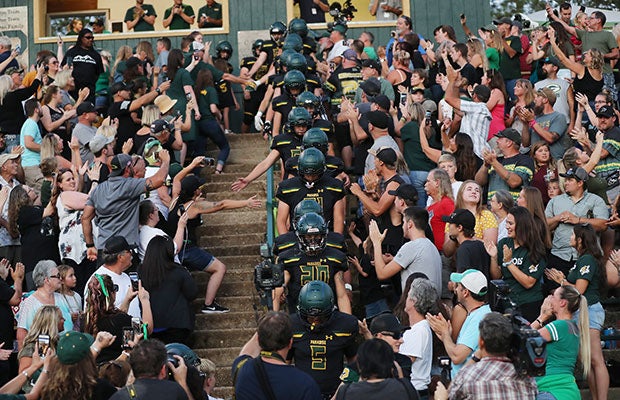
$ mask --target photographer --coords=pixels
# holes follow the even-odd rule
[[[537,394],[537,388],[532,378],[518,375],[513,363],[507,355],[510,351],[513,328],[509,319],[495,311],[486,315],[479,324],[480,336],[478,340],[479,348],[471,359],[475,362],[465,366],[452,381],[449,390],[449,399],[484,398],[504,398],[535,399]],[[436,400],[448,399],[448,393],[442,383],[439,383],[435,396]]]
[[[239,356],[233,363],[232,369],[235,389],[235,395],[237,400],[285,399],[290,400],[302,399],[307,400],[321,400],[320,390],[316,382],[308,375],[295,367],[287,365],[285,358],[291,348],[293,332],[290,317],[284,312],[268,312],[259,323],[257,331],[242,349]]]
[[[154,339],[139,342],[133,349],[129,361],[135,378],[135,382],[118,391],[110,400],[149,399],[185,400],[192,398],[186,382],[187,372],[187,367],[182,357],[177,355],[173,356],[178,361],[177,367],[167,360],[167,352],[163,343]],[[174,382],[168,379],[169,370],[174,377]]]

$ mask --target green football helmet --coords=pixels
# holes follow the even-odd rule
[[[220,41],[217,45],[215,49],[216,53],[219,57],[220,52],[228,52],[232,57],[233,52],[233,48],[229,41],[223,40],[225,41]]]
[[[289,93],[293,90],[298,89],[296,90],[305,91],[306,81],[305,77],[303,73],[297,70],[293,70],[286,73],[284,77],[284,84],[285,88],[289,91]]]
[[[295,230],[297,225],[300,218],[306,214],[311,213],[315,213],[322,216],[322,208],[320,204],[314,200],[310,199],[304,199],[296,205],[293,211],[293,225]]]
[[[335,306],[333,291],[328,284],[322,281],[311,281],[304,285],[300,291],[297,308],[300,317],[304,321],[310,324],[312,330],[321,324],[327,322],[333,313]]]
[[[304,126],[309,129],[312,125],[312,117],[306,109],[302,107],[295,107],[289,112],[287,120],[291,127],[300,126]]]
[[[308,27],[306,22],[302,19],[298,18],[293,18],[289,23],[288,30],[290,33],[294,33],[298,35],[303,38],[308,34]]]
[[[305,73],[308,69],[306,57],[299,53],[293,53],[288,57],[287,64],[287,70],[289,71],[296,70]]]
[[[286,34],[287,30],[286,26],[283,22],[279,21],[277,21],[272,24],[271,25],[269,31],[271,38],[274,42],[277,42],[282,41],[282,38],[278,39],[280,40],[275,40],[273,36],[275,34],[279,34],[283,35],[283,38]]]
[[[310,212],[300,217],[295,227],[295,230],[299,245],[301,251],[310,256],[314,256],[320,254],[326,246],[326,239],[328,230],[326,222],[322,216],[314,212]]]
[[[294,52],[299,52],[303,51],[303,41],[301,37],[297,34],[293,33],[289,33],[283,43],[282,49],[290,49],[296,51]]]
[[[252,48],[252,50],[255,51],[258,49],[259,50],[261,49],[264,43],[264,40],[262,39],[258,39],[253,43]]]
[[[323,154],[319,149],[313,148],[308,148],[303,151],[299,157],[298,162],[298,166],[299,176],[302,177],[305,175],[321,175],[325,172],[326,166],[325,156]]]
[[[311,148],[316,148],[320,150],[324,155],[327,154],[328,148],[328,138],[326,134],[321,129],[317,128],[310,128],[304,135],[302,141],[302,151]]]
[[[299,94],[296,99],[296,105],[299,107],[308,107],[312,106],[316,110],[317,110],[320,104],[318,97],[313,94],[312,92],[306,91]]]

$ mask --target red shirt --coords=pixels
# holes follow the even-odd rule
[[[454,202],[451,198],[445,196],[438,202],[436,202],[427,207],[429,213],[430,225],[433,232],[434,239],[434,243],[438,250],[442,251],[445,235],[445,223],[442,219],[443,216],[449,216],[454,211],[455,207]]]

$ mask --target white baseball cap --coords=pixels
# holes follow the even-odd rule
[[[469,269],[461,273],[451,273],[450,277],[450,281],[457,283],[461,283],[464,287],[474,294],[481,296],[487,293],[488,287],[487,280],[485,276],[481,271],[474,269]]]

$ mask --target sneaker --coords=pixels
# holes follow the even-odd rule
[[[232,134],[232,131],[228,129],[225,129],[225,134]]]
[[[229,309],[220,305],[215,301],[213,301],[212,304],[208,305],[203,305],[201,312],[205,314],[226,313],[230,311]]]

